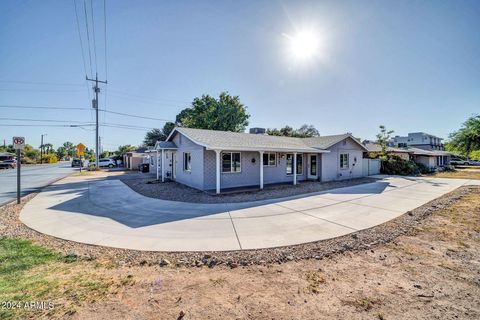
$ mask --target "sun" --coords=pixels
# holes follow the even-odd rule
[[[287,38],[287,43],[288,55],[296,61],[301,63],[305,63],[312,60],[322,57],[322,50],[323,40],[320,33],[312,29],[303,29],[305,30],[300,30],[295,33],[291,35],[287,34],[282,35]]]
[[[290,38],[290,42],[291,50],[293,54],[296,58],[303,59],[308,59],[313,57],[317,53],[318,47],[318,39],[314,33],[310,31],[302,31]]]

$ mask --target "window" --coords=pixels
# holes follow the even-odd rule
[[[266,166],[276,166],[276,153],[264,153],[263,156],[263,165]]]
[[[293,167],[294,163],[293,158],[293,154],[287,154],[286,157],[287,164],[286,169],[286,174],[288,175],[293,174]],[[303,172],[303,155],[301,154],[297,154],[297,175],[301,175]]]
[[[340,154],[340,169],[348,169],[349,167],[349,154]]]
[[[191,171],[191,153],[183,153],[183,167],[184,171]]]
[[[240,153],[230,152],[226,153],[222,153],[222,172],[231,173],[237,172],[241,172],[241,158]]]

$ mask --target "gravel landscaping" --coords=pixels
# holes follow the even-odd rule
[[[347,180],[329,182],[307,181],[300,182],[296,185],[286,184],[266,185],[263,190],[255,189],[245,189],[234,192],[217,195],[213,193],[201,191],[172,181],[161,183],[152,178],[138,177],[134,178],[133,176],[125,178],[121,177],[120,180],[136,192],[148,197],[166,200],[197,203],[229,203],[246,202],[279,198],[323,191],[331,189],[345,187],[374,182],[378,180],[374,178],[359,178]]]
[[[137,265],[184,266],[199,267],[205,265],[211,267],[218,265],[226,265],[233,268],[242,265],[262,265],[304,259],[321,259],[336,253],[343,253],[347,251],[371,248],[377,245],[389,242],[401,235],[410,233],[428,216],[461,200],[464,196],[475,193],[480,195],[480,186],[465,186],[445,195],[384,224],[348,235],[332,239],[292,246],[267,249],[221,252],[178,252],[174,253],[158,252],[149,252],[112,248],[83,244],[56,238],[42,234],[26,227],[18,218],[22,205],[11,204],[0,207],[0,236],[30,239],[39,244],[53,249],[71,257],[88,260],[105,259],[116,265],[123,265],[132,266]],[[33,197],[37,194],[32,194],[23,198],[23,204]]]

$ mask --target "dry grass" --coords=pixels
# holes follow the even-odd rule
[[[471,179],[480,180],[480,170],[468,169],[467,170],[463,169],[456,169],[455,171],[451,171],[437,172],[432,175],[433,177],[438,178],[448,178],[467,179]]]

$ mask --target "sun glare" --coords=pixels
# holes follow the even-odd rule
[[[295,57],[302,59],[307,59],[313,57],[317,53],[318,47],[318,39],[313,32],[304,31],[306,32],[301,32],[297,34],[290,39],[291,50]]]
[[[298,63],[306,63],[315,59],[322,57],[323,53],[323,47],[322,49],[323,41],[319,32],[316,32],[310,29],[306,29],[297,32],[292,35],[286,34],[282,34],[287,38],[288,44],[287,42],[288,53],[291,58]]]

